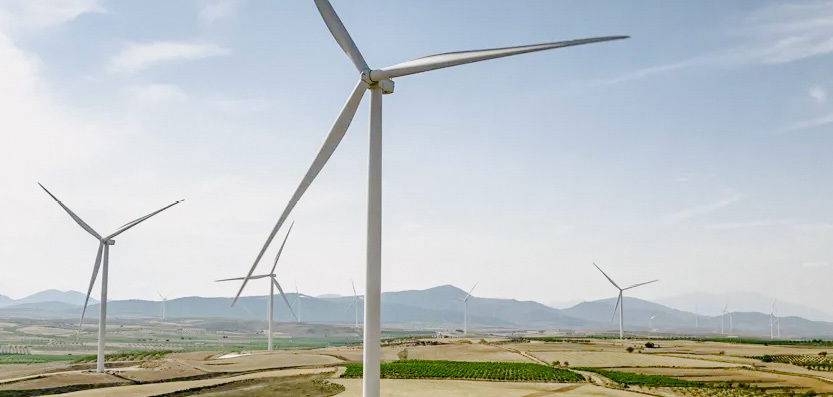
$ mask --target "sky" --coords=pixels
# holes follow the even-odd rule
[[[427,1],[333,0],[334,6],[371,66],[377,68],[431,54],[626,33],[630,39],[507,58],[396,79],[396,93],[384,97],[383,246],[383,292],[451,284],[466,289],[479,281],[475,296],[558,302],[612,297],[616,293],[591,264],[597,263],[622,285],[658,278],[660,282],[633,291],[633,296],[648,299],[690,292],[754,291],[821,308],[833,298],[828,282],[833,274],[833,97],[833,1],[598,2],[533,0]],[[36,184],[41,182],[101,234],[180,198],[186,201],[119,236],[110,253],[110,299],[200,296],[232,296],[239,286],[212,280],[245,275],[359,76],[331,36],[311,0],[274,2],[235,0],[114,2],[104,0],[0,1],[0,293],[17,299],[46,288],[86,291],[97,246]],[[366,97],[342,145],[291,215],[296,222],[276,273],[284,287],[312,295],[351,292],[350,280],[364,288],[368,101]],[[243,295],[264,295],[268,284],[253,281]]]

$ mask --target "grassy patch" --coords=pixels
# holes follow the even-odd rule
[[[27,364],[44,363],[58,361],[72,361],[78,359],[78,356],[68,355],[0,355],[0,364]]]
[[[584,381],[584,377],[569,370],[530,363],[475,362],[408,360],[381,364],[381,378],[396,379],[467,379],[513,381],[563,382],[579,382]],[[346,372],[341,376],[347,378],[362,378],[362,364],[348,364]]]
[[[631,386],[629,385],[652,387],[703,387],[708,386],[708,383],[683,380],[666,376],[658,375],[649,375],[607,370],[594,368],[579,368],[583,371],[593,372],[610,379],[615,382],[624,385]]]
[[[163,350],[159,351],[145,351],[123,352],[109,354],[105,355],[105,361],[144,361],[162,358],[173,351]],[[96,355],[88,355],[80,357],[75,356],[77,362],[81,363],[88,362],[92,362],[96,361],[97,357]]]

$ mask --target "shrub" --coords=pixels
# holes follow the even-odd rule
[[[650,342],[646,342],[645,345],[646,348],[653,348],[657,347],[654,343],[649,341]]]
[[[634,350],[635,349],[631,346],[628,346],[626,349],[626,350],[628,353],[632,353]]]

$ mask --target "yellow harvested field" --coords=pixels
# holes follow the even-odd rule
[[[630,397],[645,396],[642,394],[605,388],[587,384],[558,384],[536,383],[494,382],[447,380],[414,380],[384,379],[381,383],[381,396],[412,397],[462,397],[466,396],[489,397],[539,397],[554,395],[568,397],[598,396],[603,397]],[[346,391],[338,395],[338,397],[362,397],[361,379],[337,379],[332,381],[346,387]]]
[[[36,389],[53,388],[81,384],[127,384],[131,382],[113,375],[105,373],[99,373],[84,371],[72,372],[55,374],[7,384],[0,384],[0,391],[7,390],[21,390]]]
[[[417,346],[407,347],[408,355],[408,359],[433,360],[470,361],[518,362],[531,362],[530,360],[516,353],[513,353],[496,346],[477,344],[450,344],[448,345],[424,346]]]
[[[554,361],[569,362],[570,366],[577,367],[647,367],[655,366],[676,367],[734,367],[742,365],[740,364],[710,361],[642,353],[594,352],[573,352],[538,350],[523,350],[546,362],[550,363]]]
[[[152,396],[196,388],[214,386],[245,380],[315,374],[335,371],[333,367],[326,368],[294,369],[268,371],[236,376],[190,381],[123,386],[94,389],[63,394],[67,396],[96,397],[133,397]]]
[[[193,360],[181,359],[178,361],[192,366],[202,371],[209,372],[236,372],[277,368],[282,368],[304,366],[311,366],[332,365],[342,363],[340,359],[327,355],[304,352],[275,351],[273,352],[258,352],[237,357],[220,359],[202,360]]]

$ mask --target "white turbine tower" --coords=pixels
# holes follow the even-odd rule
[[[292,315],[297,321],[297,317],[294,312],[291,305],[282,288],[276,278],[275,270],[292,228],[292,223],[285,237],[275,258],[273,266],[268,274],[251,276],[251,271],[248,276],[242,277],[217,280],[217,282],[234,281],[243,280],[243,284],[235,299],[232,304],[233,307],[237,299],[242,292],[247,280],[253,279],[270,278],[270,288],[267,309],[268,335],[267,342],[267,350],[273,351],[273,334],[274,312],[274,288],[277,287],[281,295]]]
[[[770,314],[770,339],[780,338],[780,320],[777,314],[777,300],[773,302]]]
[[[467,329],[468,315],[467,313],[468,301],[471,296],[471,294],[476,287],[479,282],[476,282],[469,292],[468,293],[465,298],[459,299],[456,300],[460,301],[464,303],[464,321],[463,334],[467,336]]]
[[[158,290],[157,292],[161,300],[161,307],[160,312],[161,320],[164,321],[166,317],[166,308],[167,296],[163,296]]]
[[[359,305],[359,301],[363,300],[363,297],[362,297],[358,295],[354,285],[353,280],[351,280],[351,284],[354,294],[354,298],[348,308],[348,309],[352,307],[353,307],[355,311],[355,326],[354,324],[355,329],[359,329],[358,321]]]
[[[628,287],[624,288],[619,287],[599,266],[594,263],[593,264],[607,279],[611,284],[619,290],[619,292],[615,308],[614,307],[613,315],[615,316],[617,309],[618,309],[620,316],[619,328],[620,340],[624,340],[624,308],[623,295],[624,291],[648,284],[658,281],[659,280],[653,280],[632,285]]]
[[[371,90],[370,111],[370,137],[369,141],[366,267],[365,322],[363,345],[363,392],[365,397],[378,397],[380,393],[381,329],[380,319],[381,303],[381,232],[382,132],[382,95],[394,93],[394,78],[465,64],[533,52],[627,38],[623,36],[602,37],[505,48],[447,53],[425,57],[379,69],[371,69],[328,0],[313,0],[332,35],[359,72],[360,78],[336,120],[311,166],[288,202],[287,206],[269,235],[252,268],[257,265],[276,234],[292,210],[337,148],[348,128],[366,91]]]
[[[39,183],[40,187],[60,205],[79,226],[98,240],[99,245],[88,290],[79,323],[79,330],[82,325],[89,299],[100,268],[102,274],[99,321],[96,372],[104,372],[106,324],[107,296],[110,246],[115,244],[115,237],[163,211],[183,201],[179,200],[156,211],[127,223],[109,235],[103,236],[98,233],[67,207],[55,196]]]
[[[653,319],[654,319],[658,316],[656,315],[649,317],[649,329],[651,332],[655,331],[652,324]]]

